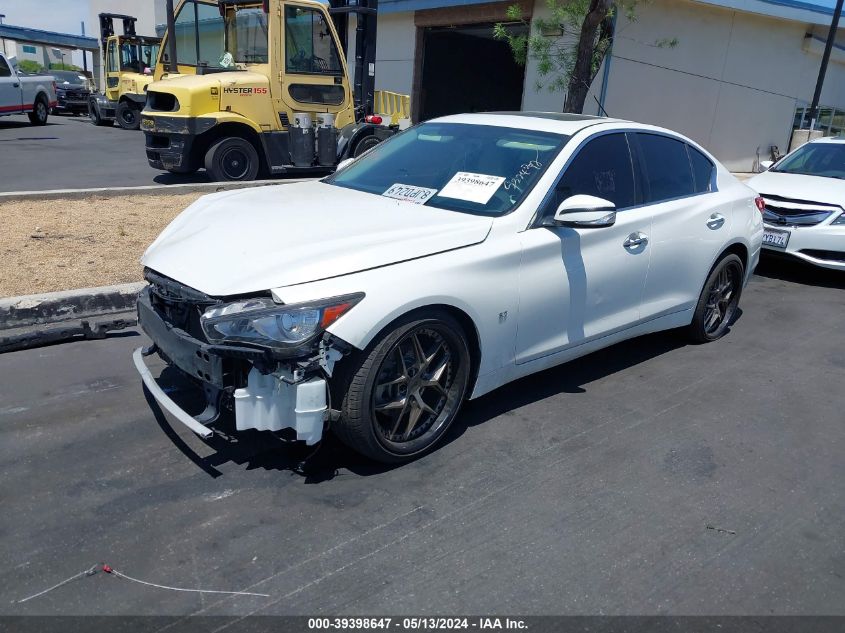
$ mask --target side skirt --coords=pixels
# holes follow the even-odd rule
[[[528,375],[548,369],[626,340],[647,334],[686,326],[692,322],[693,308],[685,310],[642,322],[628,328],[590,340],[580,344],[522,364],[513,363],[478,377],[470,399],[474,399],[484,395],[503,385]]]

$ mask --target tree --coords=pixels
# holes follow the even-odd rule
[[[60,62],[54,62],[50,64],[50,70],[59,70],[78,71],[82,71],[82,69],[76,65],[68,64]]]
[[[37,74],[43,71],[44,67],[37,62],[30,60],[20,60],[18,63],[18,67],[21,72],[28,74]]]
[[[529,57],[536,59],[538,73],[541,79],[535,87],[538,91],[544,87],[553,91],[566,89],[564,112],[581,113],[590,87],[615,37],[615,17],[621,10],[630,22],[636,21],[636,8],[650,0],[550,0],[546,0],[550,18],[534,18],[530,23],[524,18],[520,5],[512,5],[507,10],[507,20],[527,26],[527,33],[513,33],[507,24],[499,23],[494,26],[494,37],[507,41],[517,63],[525,65]],[[678,45],[677,39],[657,40],[653,45],[661,47]]]

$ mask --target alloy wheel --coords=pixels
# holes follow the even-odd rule
[[[705,308],[704,319],[704,330],[707,335],[713,335],[724,324],[729,323],[735,311],[737,303],[737,293],[741,283],[739,266],[732,262],[720,270],[710,288]]]
[[[448,415],[444,415],[449,401],[449,393],[455,379],[455,371],[458,354],[444,334],[435,327],[424,326],[408,332],[393,347],[386,356],[379,370],[373,392],[372,407],[377,431],[383,440],[398,446],[437,434]]]

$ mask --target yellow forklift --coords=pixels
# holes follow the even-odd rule
[[[183,0],[175,12],[168,0],[168,25],[155,71],[156,82],[148,87],[146,105],[141,115],[141,128],[145,132],[147,158],[152,168],[187,174],[203,167],[214,181],[245,180],[285,173],[325,173],[334,169],[339,161],[359,155],[397,132],[403,122],[410,122],[409,96],[374,90],[377,0],[332,0],[331,6],[310,0]],[[355,13],[355,79],[350,81],[346,61],[349,15]]]
[[[99,19],[105,81],[104,93],[92,94],[89,100],[89,116],[93,124],[99,126],[110,126],[116,120],[122,129],[137,130],[140,125],[140,113],[144,106],[147,86],[153,82],[161,37],[137,36],[135,26],[137,18],[131,16],[100,12]],[[115,34],[114,19],[122,20],[123,35]]]

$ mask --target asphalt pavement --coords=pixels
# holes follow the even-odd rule
[[[510,385],[467,405],[442,448],[410,464],[389,468],[370,463],[330,440],[313,455],[257,432],[236,436],[225,428],[206,443],[150,406],[129,358],[132,349],[147,342],[139,332],[0,355],[0,614],[446,614],[469,613],[568,614],[845,614],[845,322],[845,276],[768,262],[744,292],[741,315],[725,339],[696,347],[671,332],[624,343]],[[271,596],[216,596],[156,589],[101,573],[73,581],[23,604],[15,602],[103,561],[132,577],[169,586],[260,592]]]
[[[62,189],[163,185],[210,182],[203,170],[191,175],[176,175],[150,168],[146,158],[144,136],[141,131],[126,131],[115,125],[111,127],[95,127],[86,116],[50,115],[47,125],[40,127],[32,126],[25,115],[0,117],[0,192],[17,191],[38,191]]]

